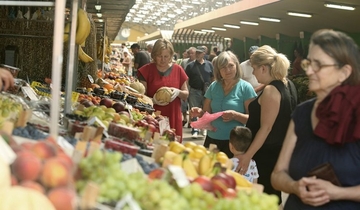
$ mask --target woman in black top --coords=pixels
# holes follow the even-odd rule
[[[264,185],[264,192],[271,194],[276,194],[281,201],[281,192],[276,190],[271,186],[270,177],[280,152],[290,119],[293,105],[291,97],[291,93],[296,91],[290,81],[286,79],[287,74],[290,63],[286,56],[277,52],[269,46],[266,45],[261,47],[251,55],[250,59],[251,65],[254,69],[253,73],[259,82],[266,85],[262,93],[253,101],[249,105],[249,118],[246,125],[252,132],[254,137],[251,145],[245,154],[236,157],[239,158],[239,164],[237,169],[241,174],[245,173],[251,159],[254,159],[257,164],[259,175],[258,183]]]

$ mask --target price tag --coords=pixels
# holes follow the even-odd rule
[[[94,80],[92,76],[91,75],[87,75],[88,78],[91,83],[94,83]]]
[[[76,92],[75,93],[73,90],[71,99],[72,103],[76,103],[77,102],[80,95],[80,93]]]
[[[22,86],[21,88],[23,93],[30,98],[31,101],[37,101],[39,100],[37,96],[36,95],[35,91],[30,87],[26,86]]]

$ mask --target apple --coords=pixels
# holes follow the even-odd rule
[[[123,111],[119,112],[119,115],[121,119],[122,119],[127,123],[131,122],[130,121],[130,114],[126,111]]]
[[[150,132],[153,132],[151,133],[157,132],[158,129],[157,129],[155,125],[151,124],[148,124],[148,127],[147,127]]]
[[[223,194],[229,189],[235,189],[236,187],[236,183],[234,178],[233,177],[226,174],[222,172],[212,177],[211,180],[215,192],[217,191]]]
[[[94,103],[93,102],[88,100],[89,99],[84,99],[80,101],[80,104],[84,105],[86,107],[94,106]]]
[[[176,134],[174,130],[170,129],[168,129],[163,132],[163,136],[164,136],[170,141],[175,141]]]
[[[119,101],[120,102],[116,102],[112,105],[112,109],[113,107],[117,113],[124,111],[125,111],[125,104],[124,103]]]
[[[237,193],[236,190],[229,188],[227,190],[222,193],[222,197],[225,198],[232,199],[237,197]]]
[[[111,108],[113,104],[113,100],[108,98],[103,98],[102,100],[101,98],[100,105],[103,105],[107,107],[107,108]]]
[[[195,182],[199,184],[200,184],[200,185],[203,189],[204,190],[208,192],[213,192],[214,188],[213,189],[213,185],[210,179],[210,178],[200,175],[202,176],[199,176],[192,181]]]

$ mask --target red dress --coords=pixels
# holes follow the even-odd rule
[[[162,87],[166,86],[167,87],[173,87],[181,90],[181,87],[188,78],[185,72],[182,67],[176,64],[173,64],[172,69],[169,75],[165,76],[161,76],[158,71],[155,63],[150,63],[138,69],[138,74],[141,74],[145,80],[147,84],[147,96],[152,98],[157,90]],[[161,106],[154,104],[154,109],[161,111],[161,115],[166,116],[169,118],[170,127],[176,129],[176,135],[181,136],[181,142],[182,140],[182,120],[181,105],[181,101],[178,96],[174,101],[165,106]]]

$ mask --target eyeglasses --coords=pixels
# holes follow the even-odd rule
[[[312,62],[311,60],[307,59],[303,59],[301,62],[301,66],[304,71],[307,71],[310,65],[312,69],[315,72],[319,72],[322,68],[326,67],[335,66],[340,66],[337,64],[320,64],[319,62],[315,61]]]

